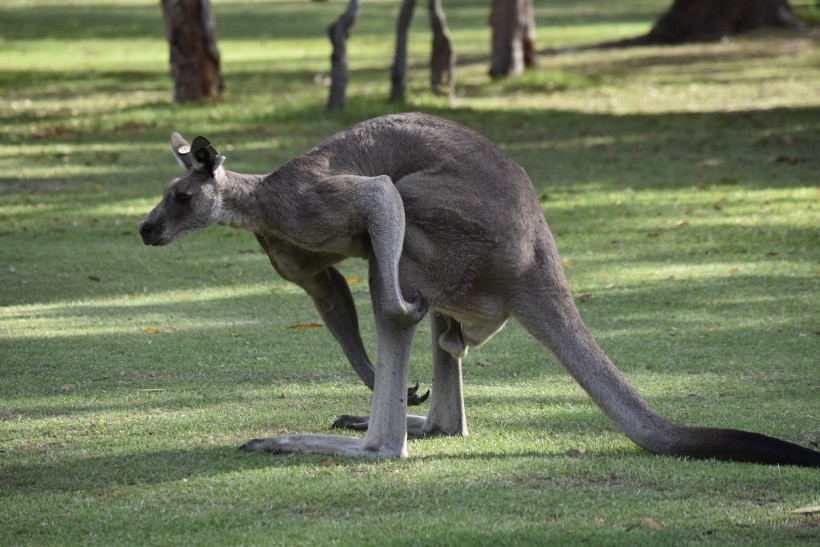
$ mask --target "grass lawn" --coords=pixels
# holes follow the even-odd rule
[[[546,351],[514,324],[464,361],[469,438],[411,439],[406,461],[380,461],[314,456],[264,456],[239,453],[235,448],[252,437],[325,431],[337,414],[368,412],[370,397],[324,328],[288,328],[319,321],[308,297],[276,276],[250,234],[218,226],[160,249],[143,247],[135,227],[179,170],[167,143],[171,131],[207,135],[236,171],[267,172],[351,123],[391,111],[420,110],[451,118],[484,133],[527,169],[542,200],[582,315],[605,350],[656,409],[679,422],[754,430],[817,448],[820,437],[819,283],[820,47],[817,31],[763,33],[722,43],[543,56],[536,71],[501,82],[488,81],[488,2],[445,1],[460,61],[454,101],[427,92],[429,37],[424,6],[420,6],[411,33],[408,104],[386,105],[396,2],[366,2],[350,43],[351,77],[345,113],[325,113],[330,47],[323,30],[344,9],[344,1],[218,0],[214,2],[227,91],[221,100],[200,106],[173,105],[162,16],[155,0],[3,0],[0,17],[0,545],[225,544],[461,545],[816,544],[820,539],[820,514],[794,514],[794,509],[820,504],[820,474],[815,470],[654,457],[622,436]],[[538,47],[548,48],[630,36],[647,30],[668,0],[538,2]],[[365,264],[353,259],[341,265],[359,306],[366,344],[374,346]],[[412,378],[429,387],[429,328],[423,324],[412,363]]]

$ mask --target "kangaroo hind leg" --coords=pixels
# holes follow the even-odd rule
[[[384,310],[374,305],[374,312],[376,320],[377,360],[369,426],[364,439],[322,434],[304,434],[288,435],[284,437],[252,440],[240,447],[243,451],[278,453],[315,453],[337,455],[383,457],[407,457],[407,390],[406,386],[411,348],[417,328],[415,324],[407,324],[393,316],[385,315]],[[382,301],[386,287],[377,276],[371,284],[371,294],[374,302]],[[371,270],[376,266],[371,261]]]
[[[408,433],[415,436],[438,435],[452,436],[457,435],[468,435],[463,395],[461,359],[442,347],[439,341],[448,333],[461,332],[461,325],[454,319],[439,313],[433,313],[430,317],[431,324],[433,364],[432,393],[430,407],[427,417],[408,415],[406,419]],[[360,430],[367,430],[370,422],[370,415],[361,416],[345,415],[334,421],[333,428]],[[466,347],[462,342],[461,348],[466,354]]]
[[[447,333],[453,334],[461,332],[461,325],[454,319],[439,313],[432,313],[431,317],[433,357],[432,397],[428,414],[422,426],[421,435],[458,435],[467,436],[468,432],[463,395],[461,355],[467,354],[467,347],[459,334],[460,343],[454,355],[440,343],[442,339],[447,339]]]

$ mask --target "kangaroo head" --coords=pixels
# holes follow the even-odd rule
[[[166,245],[181,235],[205,228],[217,222],[222,212],[222,200],[220,192],[220,184],[226,175],[221,166],[226,158],[219,154],[206,138],[198,135],[190,145],[177,133],[173,133],[171,140],[171,147],[178,161],[186,171],[185,175],[172,181],[165,190],[161,202],[141,221],[139,230],[145,245]]]

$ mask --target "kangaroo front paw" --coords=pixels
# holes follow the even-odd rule
[[[430,394],[429,388],[424,394],[420,395],[418,393],[419,385],[420,385],[418,381],[416,381],[415,385],[408,388],[408,398],[407,402],[408,406],[416,406],[421,404],[427,400]]]

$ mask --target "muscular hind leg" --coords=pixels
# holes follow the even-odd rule
[[[417,325],[408,325],[384,314],[382,310],[374,306],[377,334],[377,362],[369,428],[364,438],[354,438],[335,435],[313,434],[289,435],[284,437],[252,440],[240,447],[244,451],[279,453],[314,453],[339,455],[383,457],[407,457],[407,428],[406,419],[407,399],[406,382],[412,345]],[[382,298],[385,287],[377,281],[371,285],[372,299],[377,300]]]
[[[468,434],[463,396],[461,360],[450,353],[439,345],[440,338],[452,329],[460,329],[458,322],[450,317],[435,312],[430,316],[431,324],[433,359],[432,395],[429,412],[426,417],[407,415],[407,433],[418,436],[433,435],[464,436]],[[339,418],[331,427],[359,430],[368,430],[370,416],[354,416],[346,415]]]
[[[440,341],[445,334],[451,330],[455,329],[460,332],[460,326],[456,320],[435,312],[431,317],[433,356],[433,376],[432,380],[433,390],[429,411],[422,428],[422,435],[468,435],[463,395],[461,358],[455,355],[467,354],[467,345],[461,345],[462,351],[454,355],[440,345]]]

